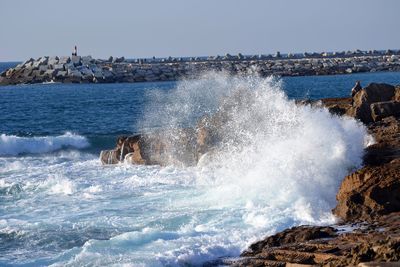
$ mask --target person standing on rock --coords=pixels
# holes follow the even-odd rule
[[[352,100],[351,105],[353,105],[354,101],[354,97],[356,94],[358,92],[363,89],[362,88],[360,81],[356,81],[356,83],[354,87],[352,88],[351,93]]]

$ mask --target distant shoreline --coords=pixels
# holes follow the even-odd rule
[[[295,54],[281,55],[277,53],[276,55],[244,56],[240,54],[233,56],[228,54],[223,57],[191,58],[140,59],[110,58],[106,60],[100,59],[95,59],[90,56],[73,56],[51,57],[46,56],[36,59],[32,58],[12,68],[11,67],[0,74],[0,85],[30,84],[51,82],[66,83],[105,83],[173,81],[185,78],[195,77],[206,71],[222,71],[235,75],[258,75],[263,77],[271,75],[284,76],[299,76],[330,75],[369,72],[400,71],[400,50],[375,51],[365,52],[359,50],[352,52],[328,53],[307,53],[303,55]]]

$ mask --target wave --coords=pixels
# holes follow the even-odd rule
[[[75,134],[67,132],[65,134],[57,136],[29,137],[21,137],[13,135],[8,135],[4,134],[0,135],[0,156],[14,156],[22,154],[34,154],[47,153],[59,150],[65,148],[71,148],[80,149],[88,147],[89,143],[86,137]]]
[[[352,118],[332,115],[327,109],[298,105],[284,93],[282,81],[273,77],[263,78],[252,75],[245,77],[237,77],[222,73],[207,73],[199,80],[181,82],[174,91],[168,91],[170,102],[164,102],[164,106],[147,110],[141,123],[150,124],[159,119],[169,122],[172,136],[166,136],[170,131],[163,131],[166,141],[176,139],[177,132],[172,130],[187,124],[193,117],[203,117],[206,125],[217,128],[210,135],[216,144],[199,162],[199,176],[198,183],[210,187],[206,196],[202,196],[202,202],[218,203],[221,207],[231,207],[239,203],[249,211],[242,216],[245,222],[252,225],[265,227],[273,221],[273,216],[290,211],[284,218],[294,224],[309,223],[334,222],[330,211],[335,205],[335,195],[344,176],[361,165],[364,148],[369,138],[365,127]],[[171,148],[171,157],[178,148]],[[161,91],[158,97],[166,95]]]

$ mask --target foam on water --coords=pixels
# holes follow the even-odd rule
[[[89,144],[85,137],[68,132],[64,134],[59,136],[29,137],[18,137],[20,136],[1,134],[0,137],[0,156],[9,155],[18,155],[24,153],[30,153],[34,154],[51,152],[67,147],[75,148],[79,149],[87,147]]]
[[[254,77],[238,78],[212,73],[197,81],[183,81],[168,97],[175,100],[155,109],[148,109],[142,125],[151,125],[156,119],[170,122],[168,128],[189,124],[192,118],[215,112],[225,97],[245,88],[249,94],[241,95],[242,101],[229,110],[229,120],[223,126],[224,137],[214,150],[203,157],[196,167],[184,167],[134,166],[122,164],[114,166],[101,166],[97,156],[78,151],[61,151],[50,154],[0,157],[0,237],[3,241],[0,264],[72,266],[90,265],[113,266],[153,266],[199,264],[226,256],[236,256],[252,242],[284,228],[299,224],[330,223],[335,221],[330,212],[335,205],[335,195],[343,176],[361,164],[362,153],[368,137],[365,128],[354,120],[330,115],[327,110],[295,105],[282,91],[279,81]],[[186,103],[183,108],[175,103]],[[156,97],[163,96],[161,91]]]

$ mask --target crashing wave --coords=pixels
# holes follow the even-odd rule
[[[34,154],[47,153],[59,150],[65,148],[71,148],[80,149],[88,147],[89,143],[87,139],[83,136],[78,135],[68,132],[64,134],[59,136],[28,137],[21,137],[13,135],[8,135],[4,134],[0,135],[0,156],[15,156],[21,154]]]

